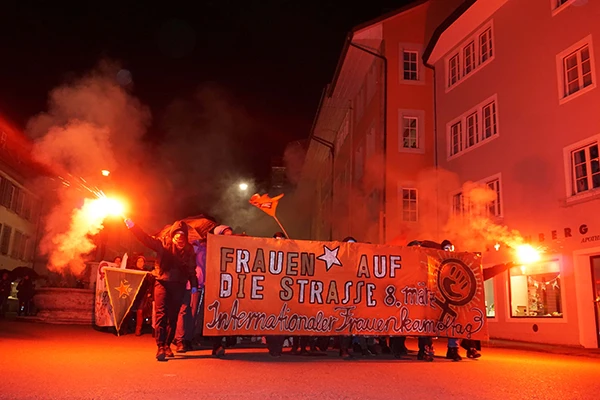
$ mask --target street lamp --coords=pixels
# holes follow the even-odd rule
[[[110,175],[110,171],[106,170],[102,170],[101,172],[103,176],[108,177]]]
[[[246,191],[248,188],[248,184],[246,183],[240,183],[239,185],[239,189],[242,191]]]

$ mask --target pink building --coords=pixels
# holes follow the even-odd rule
[[[515,261],[516,267],[485,282],[490,337],[600,348],[600,218],[597,211],[600,197],[600,168],[598,151],[600,120],[593,115],[600,105],[595,62],[599,32],[600,2],[584,0],[421,0],[354,29],[349,35],[331,84],[327,87],[315,119],[302,176],[298,187],[299,213],[311,216],[306,222],[305,238],[339,240],[351,234],[361,241],[404,245],[412,239],[453,240],[458,250],[482,252],[484,267]],[[506,246],[521,238],[542,250],[542,261],[523,266],[516,262],[514,249]],[[484,195],[476,200],[469,187],[485,188]],[[487,225],[475,224],[484,219]]]
[[[439,8],[446,9],[449,3],[459,3],[459,1],[427,1],[421,0],[357,27],[349,33],[332,82],[325,90],[314,124],[301,181],[298,189],[300,206],[311,212],[312,218],[304,234],[307,238],[340,240],[349,234],[363,241],[378,243],[391,242],[404,244],[422,234],[422,219],[429,217],[419,209],[419,174],[434,167],[433,71],[423,66],[422,57],[428,41],[427,30]],[[442,13],[438,20],[443,20],[447,14]]]
[[[495,224],[517,230],[533,245],[543,250],[542,261],[522,268],[517,267],[485,283],[491,337],[590,347],[600,347],[599,321],[600,311],[600,171],[598,151],[600,136],[600,122],[597,112],[600,102],[600,92],[596,90],[598,76],[594,57],[600,50],[599,2],[583,0],[496,0],[474,1],[470,0],[441,24],[425,52],[424,61],[435,68],[436,127],[438,166],[456,178],[455,186],[443,191],[441,198],[451,204],[447,211],[455,216],[466,211],[462,185],[468,181],[484,184],[496,194],[487,209]],[[497,251],[488,245],[483,255],[484,266],[513,260],[514,256],[502,247]]]

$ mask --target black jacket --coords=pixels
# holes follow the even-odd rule
[[[139,227],[135,225],[130,229],[136,238],[143,244],[157,253],[153,274],[158,281],[180,282],[184,283],[190,281],[191,287],[197,287],[197,278],[195,272],[195,254],[191,245],[188,242],[182,250],[177,249],[172,241],[173,233],[179,230],[183,230],[187,238],[188,229],[188,225],[181,221],[177,221],[172,227],[169,233],[160,239],[147,234]]]

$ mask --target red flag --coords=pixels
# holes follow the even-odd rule
[[[250,198],[249,203],[256,207],[260,209],[267,214],[275,218],[276,209],[278,204],[279,199],[281,199],[285,194],[281,194],[271,199],[267,194],[261,195],[255,194]]]

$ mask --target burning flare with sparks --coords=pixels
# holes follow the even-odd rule
[[[524,265],[538,262],[541,259],[540,252],[529,244],[521,244],[523,245],[518,245],[515,249],[517,260],[517,262]]]
[[[69,228],[67,232],[54,236],[53,241],[55,248],[50,257],[50,268],[56,271],[60,271],[67,267],[77,270],[83,266],[83,261],[82,256],[89,253],[96,247],[90,237],[98,234],[104,228],[103,224],[105,219],[110,216],[123,216],[126,206],[119,200],[107,197],[100,191],[99,197],[92,199],[86,198],[82,207],[73,211]]]

